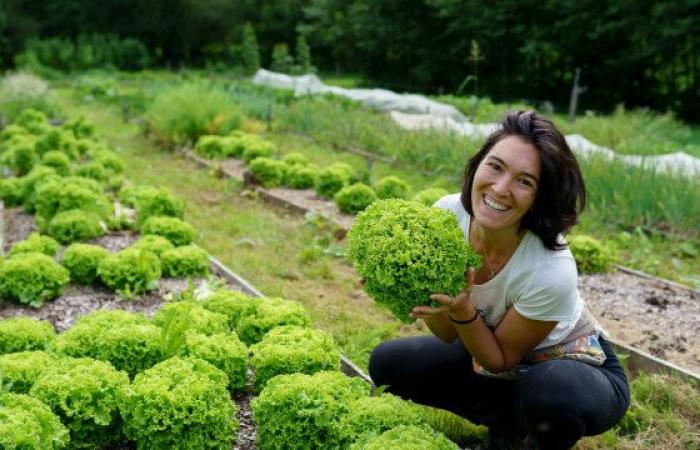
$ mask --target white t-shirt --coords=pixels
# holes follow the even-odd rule
[[[550,333],[535,349],[543,348],[570,340],[584,335],[599,334],[602,330],[590,314],[578,292],[576,264],[569,249],[557,250],[547,249],[537,235],[528,230],[515,252],[505,266],[495,277],[483,284],[473,286],[472,297],[481,317],[490,328],[495,329],[503,318],[510,307],[514,307],[519,314],[528,319],[559,322]],[[434,206],[454,212],[467,241],[471,217],[461,203],[460,194],[451,194],[437,201]]]

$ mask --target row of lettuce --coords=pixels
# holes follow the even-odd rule
[[[366,382],[340,374],[340,352],[328,334],[311,328],[311,318],[300,303],[278,298],[251,298],[229,289],[202,294],[192,289],[179,294],[149,318],[142,314],[118,310],[99,310],[80,317],[72,327],[58,335],[50,323],[25,316],[0,320],[0,448],[106,448],[132,442],[140,449],[165,449],[230,448],[239,427],[232,396],[248,389],[248,370],[254,372],[252,410],[258,429],[258,444],[261,449],[321,447],[366,449],[385,448],[400,439],[416,448],[457,448],[450,440],[430,427],[431,416],[425,409],[387,394],[372,395]],[[157,188],[128,186],[122,179],[123,165],[118,157],[94,138],[94,128],[80,120],[57,127],[49,126],[41,113],[26,111],[0,133],[0,158],[9,175],[0,182],[2,198],[9,206],[20,206],[33,215],[39,231],[14,244],[0,264],[0,298],[37,307],[61,294],[68,282],[89,285],[101,284],[128,297],[152,290],[160,277],[199,277],[209,273],[207,253],[191,244],[196,230],[181,219],[185,206],[170,193]],[[124,250],[112,253],[100,246],[83,242],[113,230],[139,230],[141,237]],[[61,227],[59,218],[69,213],[75,218]]]

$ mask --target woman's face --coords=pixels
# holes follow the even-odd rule
[[[539,154],[536,148],[518,136],[509,136],[499,140],[481,162],[476,171],[473,181],[471,196],[472,207],[476,223],[485,230],[518,232],[523,217],[533,205],[536,197],[540,175],[540,161]]]

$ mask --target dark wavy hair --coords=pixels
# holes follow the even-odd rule
[[[560,250],[567,246],[558,239],[559,234],[564,233],[577,223],[579,214],[584,210],[586,202],[585,184],[577,162],[563,135],[550,120],[533,111],[513,111],[506,114],[478,152],[469,161],[465,169],[464,183],[460,200],[468,213],[474,216],[471,199],[474,177],[478,167],[497,142],[509,136],[518,136],[535,147],[539,154],[541,166],[541,172],[535,200],[533,206],[523,217],[521,228],[530,230],[540,238],[547,249]]]

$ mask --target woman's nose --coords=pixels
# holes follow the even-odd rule
[[[509,191],[509,186],[510,182],[507,176],[497,177],[492,186],[493,191],[498,194],[503,195],[507,195]]]

